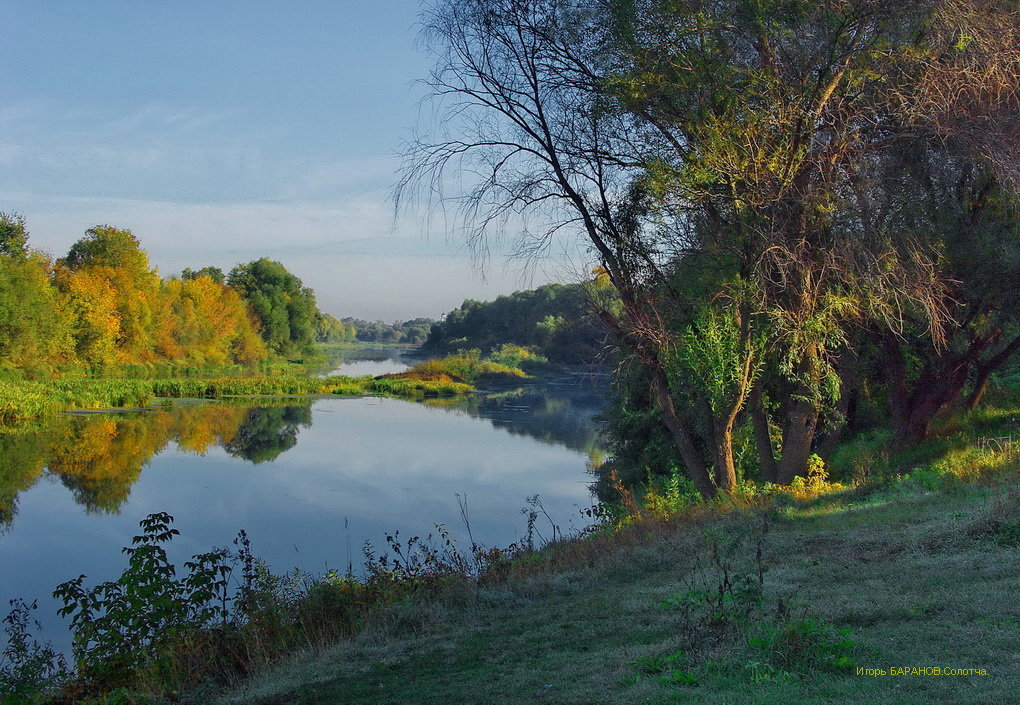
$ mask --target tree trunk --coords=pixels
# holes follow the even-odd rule
[[[660,367],[650,367],[652,395],[663,414],[664,421],[679,451],[687,474],[703,497],[710,498],[716,494],[716,487],[700,454],[695,447],[685,424],[677,413],[664,370]]]
[[[732,492],[736,487],[736,473],[733,454],[733,431],[734,423],[732,419],[717,419],[714,425],[715,449],[715,483],[718,488],[726,492]]]
[[[926,439],[930,432],[932,423],[941,410],[956,406],[964,390],[970,369],[975,359],[990,341],[975,341],[965,353],[943,352],[928,363],[916,382],[913,392],[907,397],[905,406],[900,414],[894,414],[893,448],[901,448],[913,445]]]
[[[805,475],[808,459],[811,453],[819,412],[818,406],[807,399],[797,398],[787,414],[787,421],[783,436],[781,457],[777,466],[777,484],[789,485],[795,477]]]
[[[777,468],[777,483],[783,485],[789,485],[795,477],[806,475],[808,458],[811,454],[820,411],[817,388],[820,382],[817,362],[818,350],[813,345],[804,350],[796,370],[796,381],[786,413],[786,422],[783,432],[781,454]]]
[[[664,422],[678,450],[687,475],[704,499],[714,497],[717,489],[706,465],[694,443],[686,424],[677,412],[664,367],[658,357],[657,352],[649,341],[635,332],[626,330],[608,310],[598,307],[596,311],[605,324],[621,343],[632,349],[650,375],[650,394],[663,415]],[[632,300],[627,307],[631,318],[639,318],[634,312],[638,309]],[[626,305],[629,298],[621,291],[621,297]],[[634,326],[639,331],[640,326]]]
[[[761,396],[760,384],[755,384],[749,399],[750,411],[759,460],[760,472],[760,479],[764,482],[776,483],[778,475],[775,453],[771,437],[768,419]]]
[[[908,405],[909,395],[907,387],[907,378],[906,365],[899,340],[891,331],[884,331],[880,336],[880,346],[883,360],[882,371],[887,387],[892,423],[894,430],[905,426],[908,413]]]
[[[914,385],[913,392],[907,389],[907,373],[900,341],[890,332],[883,335],[882,345],[884,361],[883,369],[889,390],[889,398],[893,419],[893,429],[892,448],[897,449],[907,447],[924,440],[929,435],[931,423],[942,409],[954,403],[961,395],[967,379],[970,364],[975,354],[985,347],[974,344],[964,355],[945,350],[929,359]]]
[[[754,350],[751,346],[751,315],[745,306],[741,306],[739,313],[739,333],[738,350],[741,357],[741,372],[736,388],[727,408],[719,413],[713,414],[713,433],[715,444],[715,483],[722,491],[731,492],[736,489],[737,481],[733,449],[733,434],[738,418],[748,399],[750,392],[756,387]]]
[[[973,411],[980,404],[987,390],[991,374],[991,370],[983,367],[978,370],[978,376],[965,404],[967,411]]]
[[[990,377],[993,372],[1005,365],[1008,361],[1020,348],[1020,335],[1018,335],[1004,348],[989,360],[978,366],[977,375],[974,386],[966,402],[966,408],[973,411],[981,401],[987,389]]]

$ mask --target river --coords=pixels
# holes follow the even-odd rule
[[[180,565],[193,554],[230,544],[241,528],[250,536],[255,554],[277,572],[359,569],[366,542],[383,551],[386,533],[425,537],[441,523],[467,548],[463,507],[475,541],[486,546],[505,546],[525,536],[528,500],[536,495],[551,519],[542,517],[535,527],[542,536],[584,529],[588,520],[583,511],[592,505],[586,461],[598,442],[594,417],[600,409],[602,381],[587,375],[565,375],[544,384],[422,403],[375,397],[271,400],[224,403],[203,402],[181,403],[140,412],[66,415],[50,418],[27,429],[0,431],[0,600],[39,599],[43,636],[65,651],[70,641],[50,593],[58,583],[85,573],[88,585],[117,577],[126,563],[121,551],[138,532],[138,522],[151,512],[169,512],[181,534],[170,545],[171,558]],[[344,364],[388,364],[393,372],[403,364],[398,355]]]

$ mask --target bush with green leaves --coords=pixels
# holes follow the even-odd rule
[[[227,622],[231,615],[229,579],[233,569],[228,551],[222,548],[198,555],[184,565],[188,574],[177,578],[175,566],[168,560],[165,544],[180,532],[171,526],[173,517],[165,513],[155,513],[140,521],[143,534],[133,537],[132,546],[123,549],[128,556],[128,566],[119,578],[90,588],[84,586],[85,575],[60,584],[53,594],[65,604],[59,611],[61,615],[70,617],[73,636],[72,650],[79,676],[113,685],[126,681],[132,672],[151,658],[158,648],[201,628]]]
[[[786,671],[803,672],[812,671],[845,672],[853,669],[852,653],[855,646],[848,629],[839,629],[816,618],[787,619],[774,626],[765,627],[759,634],[748,639],[749,646],[774,665]]]
[[[36,601],[29,604],[22,600],[10,600],[11,610],[3,620],[7,643],[0,656],[0,701],[6,705],[18,705],[35,702],[48,691],[57,688],[67,676],[67,665],[63,657],[48,644],[40,644],[29,634],[32,628],[40,629],[39,623],[30,615],[37,607]]]

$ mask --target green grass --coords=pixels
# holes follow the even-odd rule
[[[4,422],[35,418],[75,409],[117,408],[143,406],[152,398],[151,380],[68,378],[49,381],[0,381],[0,422]]]
[[[763,554],[764,579],[761,600],[749,596],[750,615],[741,619],[738,609],[715,624],[696,587],[718,588],[721,573],[711,567],[713,546],[741,534],[727,565],[731,577],[756,577],[755,541],[763,515],[739,511],[672,524],[657,522],[552,548],[500,582],[482,585],[460,600],[411,600],[380,614],[361,635],[326,651],[304,653],[219,698],[223,703],[373,703],[570,703],[703,703],[707,705],[797,703],[904,705],[916,703],[1011,703],[1020,681],[1020,603],[1006,597],[1016,591],[1020,552],[996,536],[1014,537],[1015,525],[1000,530],[994,520],[1020,508],[1020,486],[1014,480],[992,485],[971,484],[954,493],[890,490],[822,511],[800,505],[772,514]],[[857,676],[856,668],[888,669],[893,666],[983,668],[989,676]]]
[[[682,487],[658,489],[659,500],[599,532],[492,564],[481,582],[465,593],[421,595],[377,612],[361,633],[330,649],[304,652],[219,697],[221,703],[419,703],[704,703],[708,705],[798,703],[905,705],[917,703],[1013,703],[1020,680],[1020,603],[1012,599],[1020,569],[1020,447],[981,447],[980,439],[1007,434],[1019,416],[1015,400],[948,422],[929,443],[887,463],[864,483],[832,484],[822,476],[794,490],[746,487],[736,496],[706,505],[689,501]],[[984,669],[988,675],[895,675],[892,668]]]
[[[427,360],[412,367],[407,374],[427,379],[444,377],[457,381],[473,384],[482,381],[496,381],[508,379],[515,382],[528,376],[519,366],[522,362],[535,356],[525,349],[514,347],[521,352],[517,355],[512,355],[508,352],[498,356],[500,361],[492,358],[483,358],[478,350],[461,351],[443,358]]]
[[[700,505],[679,504],[676,513],[642,512],[578,538],[558,541],[542,549],[484,553],[481,577],[473,578],[472,559],[408,541],[399,562],[371,561],[366,581],[338,575],[260,578],[259,609],[229,631],[198,632],[152,662],[162,670],[132,675],[131,686],[97,696],[95,689],[80,703],[161,702],[171,690],[177,703],[416,703],[643,703],[770,704],[779,702],[893,705],[913,703],[1009,703],[1020,682],[1020,603],[1012,599],[1020,569],[1020,448],[977,458],[978,471],[960,472],[974,457],[947,454],[938,483],[905,476],[887,482],[840,489],[825,484],[789,492],[771,490]],[[187,688],[197,673],[255,673],[241,685]],[[982,668],[988,675],[891,675],[890,668]]]

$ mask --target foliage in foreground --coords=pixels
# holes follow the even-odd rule
[[[288,575],[275,575],[254,556],[245,532],[240,532],[233,550],[220,548],[191,557],[180,572],[168,559],[166,546],[178,533],[169,514],[156,512],[140,522],[141,532],[124,551],[129,563],[119,578],[89,587],[83,574],[58,586],[53,594],[65,604],[59,613],[70,618],[73,641],[74,672],[50,647],[38,645],[30,636],[30,606],[18,602],[6,620],[10,643],[0,660],[0,692],[11,702],[78,702],[125,690],[163,697],[195,686],[231,682],[298,648],[332,643],[355,632],[375,610],[420,594],[438,594],[466,586],[490,561],[502,558],[503,552],[474,549],[470,555],[458,551],[448,532],[437,526],[437,539],[413,537],[401,543],[399,534],[387,536],[389,551],[380,557],[366,547],[363,578],[331,571],[316,577],[297,571]]]

